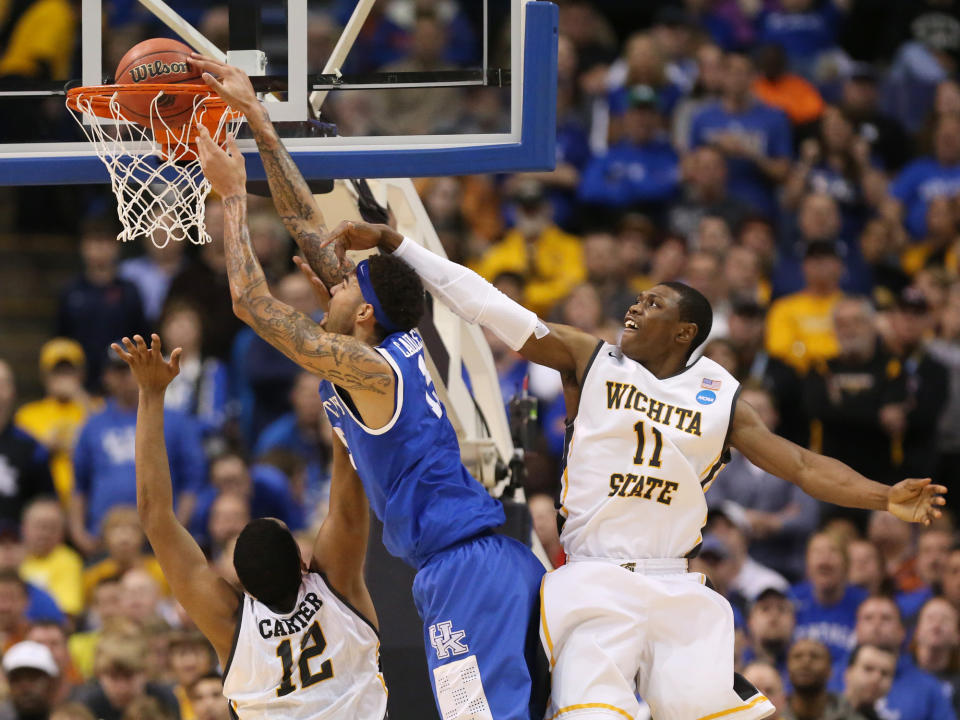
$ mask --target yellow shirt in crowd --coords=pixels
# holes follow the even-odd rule
[[[94,590],[102,580],[121,574],[121,570],[116,562],[109,557],[85,569],[83,576],[83,587],[85,600],[89,601],[93,594]],[[152,556],[142,556],[137,565],[147,571],[159,585],[162,593],[166,595],[170,595],[170,590],[158,561]]]
[[[42,588],[51,594],[62,611],[70,615],[80,615],[84,608],[83,577],[83,562],[79,554],[65,545],[59,545],[45,557],[27,556],[20,567],[20,574],[23,579]]]
[[[796,368],[799,373],[805,374],[811,364],[819,360],[829,359],[837,354],[838,348],[833,326],[832,314],[835,305],[844,296],[840,291],[828,296],[818,296],[802,291],[776,300],[771,306],[766,319],[766,349],[771,356],[779,358]]]
[[[57,494],[65,508],[69,503],[74,483],[71,453],[78,434],[87,417],[88,409],[84,404],[74,401],[64,403],[49,397],[28,403],[19,409],[15,416],[15,424],[47,447],[60,448],[51,451],[50,469]]]
[[[532,258],[527,241],[517,229],[509,232],[502,240],[491,247],[487,252],[472,268],[491,283],[499,275],[506,272],[517,273],[525,278],[524,305],[543,317],[575,287],[584,281],[586,277],[582,245],[577,237],[568,234],[555,226],[551,226],[542,232],[532,247]]]
[[[0,75],[14,75],[39,78],[44,75],[44,68],[48,69],[51,81],[68,79],[76,36],[77,16],[69,0],[35,0],[16,21],[5,48],[0,55]],[[0,28],[6,23],[12,2],[0,0]]]

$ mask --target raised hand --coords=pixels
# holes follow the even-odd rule
[[[403,236],[385,224],[374,224],[363,222],[343,221],[334,230],[327,234],[321,246],[326,247],[333,244],[336,255],[342,266],[345,259],[347,250],[363,251],[379,247],[383,249],[391,250],[396,249],[403,240]]]
[[[135,335],[132,340],[126,336],[122,340],[123,347],[116,343],[111,344],[111,348],[129,365],[142,392],[162,393],[170,382],[179,374],[182,348],[173,349],[169,361],[164,360],[161,350],[161,342],[158,334],[152,334],[149,349],[140,335]]]
[[[916,522],[928,525],[942,514],[940,509],[946,502],[943,496],[947,491],[947,487],[932,484],[931,477],[921,479],[906,479],[891,487],[888,498],[888,511],[897,517],[908,522]]]
[[[246,176],[245,161],[237,146],[233,136],[228,136],[225,149],[221,148],[211,137],[206,128],[202,125],[197,127],[197,148],[202,171],[214,190],[224,199],[237,195],[246,196]]]
[[[259,101],[247,74],[239,68],[207,58],[196,53],[192,53],[188,63],[202,71],[202,77],[205,83],[212,89],[233,109],[246,115],[255,110],[259,107]]]
[[[310,283],[321,309],[326,313],[329,309],[330,300],[331,296],[329,290],[317,274],[316,274],[305,260],[299,256],[294,256],[293,261]]]

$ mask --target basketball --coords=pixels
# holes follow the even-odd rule
[[[120,84],[193,84],[202,83],[201,73],[189,64],[190,47],[181,42],[166,38],[153,38],[139,43],[128,51],[119,62],[115,75],[115,83]],[[162,96],[157,100],[155,112],[172,128],[180,127],[190,119],[194,100],[192,95],[179,96],[170,94]],[[119,101],[128,119],[146,125],[151,125],[151,104],[157,93],[151,91],[142,94],[134,93],[124,93]]]

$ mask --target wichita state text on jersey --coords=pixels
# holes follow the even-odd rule
[[[640,364],[624,356],[618,347],[603,343],[599,347],[583,378],[578,414],[569,437],[561,500],[564,522],[561,539],[568,555],[631,559],[684,557],[698,545],[707,510],[704,493],[725,463],[725,444],[740,384],[718,364],[704,357],[675,375],[660,380]]]

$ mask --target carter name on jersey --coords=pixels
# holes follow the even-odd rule
[[[631,384],[611,381],[606,381],[607,399],[607,409],[616,409],[635,410],[645,414],[651,421],[667,425],[672,425],[678,429],[696,436],[701,436],[701,412],[658,401],[648,396]]]
[[[307,592],[297,609],[289,618],[281,619],[277,618],[261,620],[258,624],[259,633],[263,639],[268,639],[295,634],[307,628],[310,620],[315,615],[322,605],[320,598],[314,592]]]

